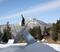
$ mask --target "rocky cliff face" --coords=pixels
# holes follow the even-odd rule
[[[43,32],[45,25],[47,27],[51,27],[52,25],[53,24],[48,24],[34,18],[29,18],[25,20],[25,24],[27,25],[26,29],[32,28],[36,26],[40,26],[41,28],[42,33]],[[19,41],[22,40],[20,35],[22,35],[22,31],[20,31],[24,28],[21,26],[21,21],[16,24],[9,24],[10,28],[11,27],[12,39],[13,37],[16,41],[19,40]],[[6,25],[1,25],[0,28],[1,33],[3,33],[3,29],[6,28]]]

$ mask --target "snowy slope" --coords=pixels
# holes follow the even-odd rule
[[[45,44],[48,45],[58,51],[60,51],[60,44]]]
[[[27,43],[22,43],[10,44],[0,44],[0,52],[60,52],[60,45],[56,44],[42,44],[39,42],[40,43],[37,42],[30,45],[27,45]]]
[[[37,42],[33,44],[28,46],[25,48],[27,51],[28,52],[59,52],[57,50],[53,49],[54,48],[47,46],[49,45],[42,44],[39,42],[38,44]]]

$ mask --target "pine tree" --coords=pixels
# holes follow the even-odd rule
[[[38,39],[42,40],[40,39],[42,39],[41,29],[39,25],[38,30]]]
[[[40,26],[36,27],[33,27],[33,29],[30,28],[29,31],[34,38],[37,38],[41,40],[42,39],[41,30]]]
[[[57,20],[56,26],[57,28],[57,32],[60,33],[60,20]]]
[[[36,27],[33,27],[33,28],[34,29],[30,28],[29,31],[32,35],[35,39],[36,34],[37,36]]]
[[[9,26],[9,22],[7,22],[7,27],[3,30],[3,34],[4,34],[2,38],[3,40],[3,42],[8,42],[8,39],[11,39],[11,28]]]
[[[44,37],[47,36],[51,35],[49,34],[50,28],[46,28],[46,25],[44,28],[44,32],[43,33]]]
[[[45,38],[45,35],[47,35],[47,29],[45,25],[44,30],[44,32],[43,33]]]
[[[52,35],[52,39],[55,41],[59,40],[58,39],[57,29],[56,24],[53,23],[53,30],[52,28],[53,32]]]

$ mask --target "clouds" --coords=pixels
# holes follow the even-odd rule
[[[19,16],[22,14],[25,15],[29,15],[34,14],[39,12],[50,11],[48,10],[53,10],[60,7],[60,0],[54,0],[43,4],[41,4],[31,7],[26,10],[19,13],[14,14],[9,16],[3,17],[0,18],[0,20],[5,20],[18,17]]]

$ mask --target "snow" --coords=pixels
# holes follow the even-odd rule
[[[46,44],[58,51],[60,51],[60,44]]]
[[[45,40],[46,39],[42,39],[41,42],[44,42]]]
[[[28,43],[22,43],[10,44],[0,44],[0,52],[59,52],[60,50],[60,45],[58,44],[43,44],[39,42],[35,42],[35,43],[28,45],[26,44]]]
[[[8,44],[10,44],[14,43],[14,39],[9,39],[8,42]]]
[[[57,41],[57,43],[60,43],[60,41]]]
[[[39,41],[38,41],[36,42],[41,42]]]
[[[27,51],[28,52],[59,52],[57,51],[51,47],[47,46],[49,45],[42,44],[39,42],[40,43],[37,42],[35,43],[30,45],[25,48]]]
[[[6,43],[8,44],[0,44],[0,48],[5,48],[11,46],[24,46],[28,44],[26,43],[20,43],[10,44]]]

